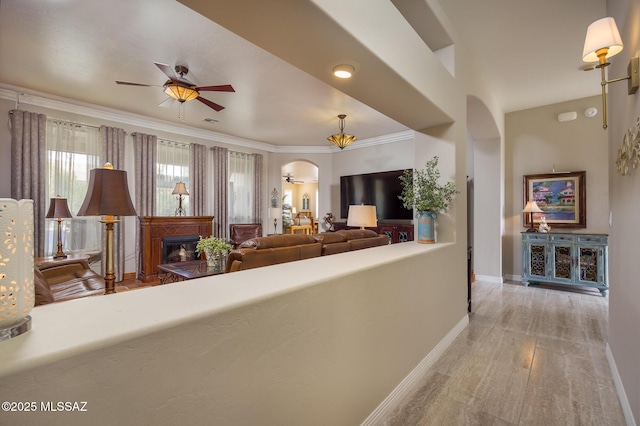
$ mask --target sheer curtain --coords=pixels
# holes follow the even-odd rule
[[[17,110],[10,111],[11,140],[11,197],[18,200],[23,199],[34,199],[34,256],[39,257],[44,256],[45,208],[48,207],[45,190],[46,137],[46,115]]]
[[[256,155],[237,152],[229,151],[228,174],[229,183],[228,192],[228,213],[229,223],[250,223],[261,222],[261,217],[255,215],[260,209],[257,202],[259,199],[260,188],[256,188],[256,182],[255,178],[257,169],[261,169],[262,163],[257,161]]]
[[[172,193],[177,182],[184,182],[189,192],[191,192],[189,177],[189,163],[190,153],[189,144],[162,140],[158,140],[157,153],[156,178],[156,214],[159,216],[173,216],[178,206],[178,202],[176,198]],[[185,212],[190,212],[189,195],[183,198],[182,206]]]
[[[47,159],[45,193],[48,206],[49,199],[59,195],[63,198],[67,198],[70,211],[75,215],[80,208],[86,196],[89,181],[90,169],[101,167],[100,158],[102,148],[98,128],[51,119],[47,120],[46,155]],[[80,217],[75,217],[71,219],[66,219],[62,222],[64,227],[63,251],[70,253],[84,251],[101,250],[101,231],[99,217],[84,216]],[[57,249],[57,221],[47,219],[45,237],[45,255],[52,255]]]

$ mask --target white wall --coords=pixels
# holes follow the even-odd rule
[[[502,181],[501,170],[500,139],[491,140],[475,140],[473,145],[474,175],[474,232],[473,239],[474,243],[473,260],[474,273],[479,279],[502,283],[502,258],[497,254],[501,252],[501,221],[495,219],[501,217],[502,213],[501,185]]]
[[[32,312],[33,329],[25,335],[3,343],[0,353],[0,374],[2,401],[88,401],[87,413],[2,413],[2,423],[39,425],[190,424],[243,425],[359,425],[459,322],[466,320],[464,271],[441,267],[455,257],[456,246],[403,243],[227,274],[130,292],[39,307]]]
[[[628,129],[632,129],[632,133],[637,133],[636,123],[640,113],[640,94],[628,96],[626,82],[610,84],[608,91],[609,111],[608,150],[604,155],[607,159],[609,184],[609,203],[612,214],[612,225],[610,231],[610,255],[609,268],[611,287],[609,302],[609,326],[608,343],[616,369],[615,374],[628,424],[640,423],[640,288],[636,266],[640,255],[638,243],[640,239],[640,229],[637,212],[640,208],[640,170],[636,169],[629,176],[622,176],[616,173],[615,164],[618,150]],[[615,18],[624,43],[624,51],[611,59],[609,78],[621,77],[627,74],[627,68],[630,58],[638,55],[640,48],[638,29],[640,25],[640,0],[608,0],[607,5],[607,14]]]
[[[577,230],[567,229],[566,232],[609,233],[608,220],[609,205],[608,196],[608,169],[611,165],[607,163],[607,134],[601,127],[601,112],[595,118],[586,118],[583,113],[586,108],[594,106],[600,109],[601,98],[597,96],[506,114],[506,170],[505,191],[506,195],[505,214],[506,227],[503,244],[503,272],[510,277],[520,277],[522,268],[521,253],[521,232],[525,231],[523,223],[523,176],[531,174],[550,173],[554,170],[559,171],[586,171],[587,228]],[[557,121],[557,114],[569,111],[575,111],[579,114],[576,120],[562,123]]]

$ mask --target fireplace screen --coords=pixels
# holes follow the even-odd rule
[[[196,254],[195,249],[200,236],[197,235],[193,236],[184,236],[162,237],[162,264],[181,262],[195,260],[199,258]]]

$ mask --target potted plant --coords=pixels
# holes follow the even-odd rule
[[[221,256],[227,255],[232,246],[223,239],[221,238],[211,236],[206,238],[200,237],[196,245],[196,252],[199,256],[203,252],[207,259],[207,266],[219,267],[220,263],[219,262]]]
[[[421,170],[406,170],[400,178],[402,186],[402,191],[399,198],[403,203],[404,207],[408,209],[415,209],[418,220],[418,242],[423,243],[435,243],[435,237],[434,227],[436,214],[444,211],[449,207],[453,200],[455,194],[459,192],[453,182],[448,182],[443,185],[439,184],[440,173],[437,167],[439,158],[435,156],[427,162],[425,168]]]

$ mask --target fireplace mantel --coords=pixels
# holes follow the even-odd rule
[[[168,236],[196,235],[209,236],[212,234],[212,222],[215,216],[144,216],[138,218],[140,223],[140,266],[138,275],[138,279],[146,283],[157,279],[158,265],[162,263],[162,238]]]

